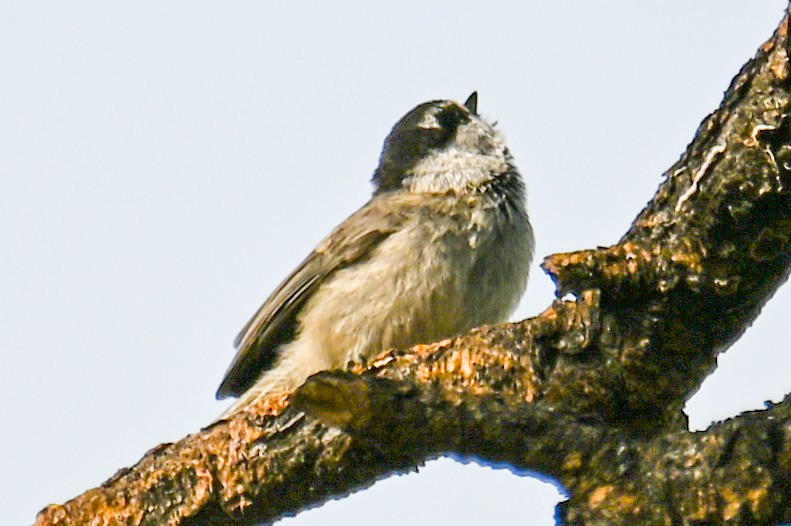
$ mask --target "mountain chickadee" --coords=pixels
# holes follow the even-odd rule
[[[346,368],[349,362],[363,362],[389,348],[404,348],[453,336],[480,325],[503,322],[512,313],[525,289],[534,245],[533,232],[526,213],[524,185],[500,133],[477,115],[477,92],[462,105],[451,101],[432,101],[417,106],[398,121],[384,143],[380,161],[371,181],[375,188],[369,201],[341,224],[278,286],[235,339],[238,351],[217,392],[217,398],[240,397],[222,416],[229,416],[255,400],[295,390],[311,375],[322,370]]]

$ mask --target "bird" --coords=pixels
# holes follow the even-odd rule
[[[238,351],[218,388],[216,398],[239,397],[220,417],[227,418],[258,400],[293,392],[312,375],[323,370],[346,369],[353,363],[365,363],[385,350],[429,343],[463,333],[475,327],[503,322],[512,314],[525,291],[534,247],[534,233],[527,213],[525,185],[500,131],[477,114],[478,95],[476,91],[462,104],[449,100],[434,100],[417,105],[396,123],[385,140],[379,161],[371,180],[373,187],[371,199],[333,230],[271,294],[243,328],[234,342]]]

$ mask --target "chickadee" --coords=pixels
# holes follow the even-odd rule
[[[462,105],[446,100],[427,102],[416,107],[397,122],[384,143],[380,161],[372,179],[374,190],[371,200],[341,224],[279,285],[234,340],[238,351],[217,392],[217,398],[240,397],[222,416],[228,416],[258,399],[293,391],[313,374],[322,370],[346,368],[350,362],[363,362],[389,348],[404,348],[453,336],[480,325],[503,322],[512,313],[525,289],[534,245],[533,232],[526,213],[524,185],[500,133],[477,115],[477,92]]]

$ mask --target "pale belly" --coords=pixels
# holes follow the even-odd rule
[[[306,307],[301,325],[312,328],[299,336],[324,352],[328,367],[343,367],[350,361],[364,361],[391,347],[403,348],[419,343],[428,343],[464,332],[476,326],[504,322],[517,306],[526,286],[533,245],[529,224],[518,224],[503,228],[485,218],[480,222],[493,228],[472,228],[461,231],[451,225],[444,232],[420,223],[391,236],[381,244],[367,261],[337,272],[331,281],[322,287]]]

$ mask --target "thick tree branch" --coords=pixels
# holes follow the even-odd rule
[[[544,401],[530,403],[516,396],[465,394],[448,399],[448,391],[431,386],[416,388],[415,384],[333,373],[314,377],[295,399],[295,404],[313,413],[323,413],[323,400],[314,411],[312,392],[345,392],[344,402],[334,401],[331,405],[346,414],[352,427],[345,429],[357,446],[368,451],[383,443],[393,446],[387,451],[398,451],[402,457],[387,459],[399,470],[423,459],[425,450],[450,451],[542,472],[560,480],[574,497],[562,507],[568,524],[680,524],[701,521],[706,524],[777,524],[791,519],[791,498],[788,487],[791,482],[791,397],[766,411],[746,414],[697,434],[681,430],[643,437],[633,429],[609,426],[598,421],[560,413]],[[427,428],[428,433],[414,433],[418,428]]]
[[[155,448],[134,466],[64,505],[52,505],[40,514],[37,524],[252,524],[277,518],[368,485],[390,473],[408,470],[427,459],[452,451],[556,476],[571,492],[571,501],[562,505],[562,516],[568,524],[771,524],[791,519],[791,401],[720,424],[702,433],[688,433],[680,408],[715,366],[716,355],[738,339],[791,270],[791,138],[788,15],[773,36],[735,78],[720,109],[702,123],[695,138],[621,241],[613,247],[551,256],[543,264],[562,295],[573,293],[575,301],[556,301],[538,317],[515,324],[478,329],[460,338],[382,355],[365,370],[322,373],[309,380],[289,402],[261,404],[180,441]]]

